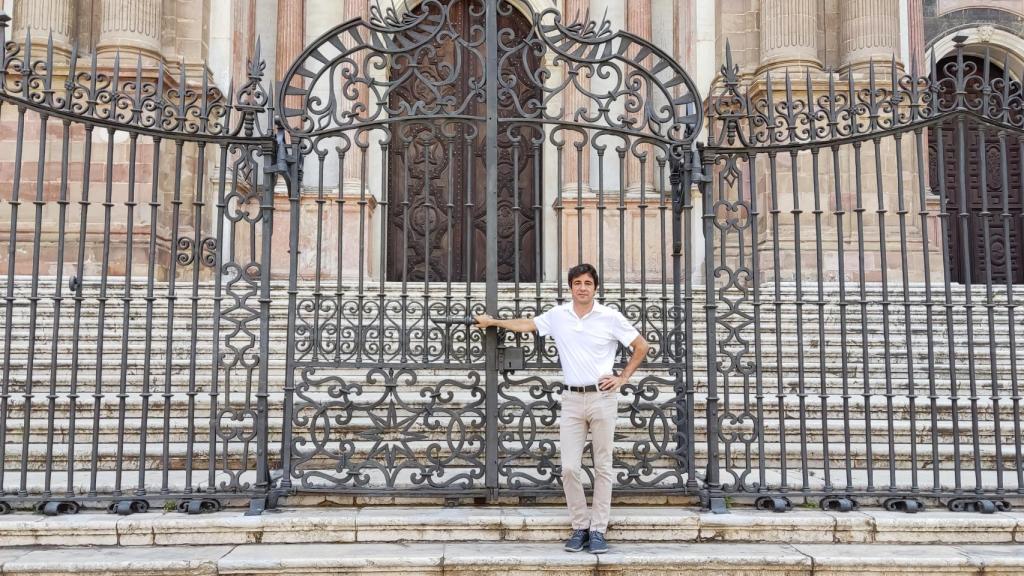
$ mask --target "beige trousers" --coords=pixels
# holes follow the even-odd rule
[[[613,449],[614,433],[617,417],[617,405],[620,392],[572,392],[567,390],[562,393],[562,409],[560,419],[560,443],[563,487],[573,529],[588,529],[605,533],[609,521],[613,478]],[[582,456],[589,431],[592,437],[594,470],[593,500],[592,509],[588,510],[583,484]]]

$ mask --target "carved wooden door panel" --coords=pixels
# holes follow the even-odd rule
[[[387,255],[387,280],[484,281],[486,269],[486,242],[493,241],[498,243],[498,273],[500,281],[533,281],[538,271],[536,207],[539,199],[535,167],[540,167],[540,147],[533,147],[514,129],[503,129],[498,136],[498,233],[495,239],[486,238],[486,203],[485,128],[483,120],[450,119],[400,120],[393,123],[388,162],[389,201]],[[391,78],[402,78],[402,84],[390,95],[389,108],[400,115],[417,115],[444,107],[452,114],[483,119],[487,111],[482,80],[484,76],[483,8],[479,0],[454,0],[447,5],[452,34],[461,41],[439,41],[413,58],[391,63]],[[499,30],[511,30],[517,41],[530,33],[530,19],[516,11],[499,15]],[[539,56],[524,64],[521,58],[502,69],[514,71],[518,79],[514,83],[522,93],[534,85],[525,76],[539,65]],[[499,102],[500,117],[516,116],[511,102]]]

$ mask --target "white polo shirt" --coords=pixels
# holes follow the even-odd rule
[[[628,347],[640,334],[620,312],[595,302],[591,311],[582,318],[577,317],[571,301],[555,307],[534,318],[538,335],[543,336],[551,335],[554,339],[565,378],[565,384],[569,386],[584,386],[597,384],[600,377],[611,374],[618,343]]]

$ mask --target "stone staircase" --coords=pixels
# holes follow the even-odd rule
[[[84,514],[54,518],[17,514],[0,517],[0,569],[5,576],[26,574],[237,575],[272,574],[386,574],[410,576],[452,574],[644,574],[649,575],[704,574],[779,575],[900,574],[1020,574],[1024,569],[1024,514],[1000,513],[987,516],[928,511],[913,515],[881,511],[829,512],[802,509],[785,514],[745,510],[719,515],[676,507],[614,507],[608,534],[612,550],[601,556],[560,550],[569,520],[563,507],[506,506],[447,508],[386,506],[332,508],[289,508],[255,517],[228,510],[196,517],[160,512],[125,517],[103,514]]]
[[[798,320],[794,286],[784,285],[776,307],[773,290],[762,286],[758,335],[754,332],[752,301],[729,308],[719,300],[717,397],[720,420],[719,446],[727,483],[733,470],[777,487],[842,490],[876,486],[910,490],[916,486],[975,488],[979,474],[986,488],[1002,487],[1010,496],[1021,490],[1020,402],[1011,339],[1024,336],[1024,313],[1008,318],[1005,293],[997,292],[989,302],[983,288],[973,291],[973,349],[968,349],[964,289],[953,292],[952,321],[947,323],[943,303],[936,300],[929,334],[927,307],[917,303],[904,315],[902,288],[893,288],[885,299],[878,286],[868,287],[865,309],[847,293],[845,329],[840,323],[840,295],[830,288],[821,304],[803,303]],[[168,286],[157,285],[152,318],[146,319],[145,284],[133,284],[127,321],[124,316],[124,285],[110,282],[100,343],[97,283],[87,281],[75,338],[74,300],[65,296],[57,315],[52,281],[40,280],[32,347],[29,284],[21,281],[15,289],[9,357],[2,358],[10,377],[5,406],[3,490],[7,493],[107,493],[120,483],[123,494],[138,490],[179,494],[216,485],[233,472],[241,482],[252,478],[255,466],[252,421],[230,417],[254,407],[255,383],[244,368],[224,369],[215,365],[213,290],[178,286],[173,326],[167,316]],[[615,460],[620,471],[650,466],[649,478],[676,466],[671,382],[658,356],[632,382],[644,391],[640,398],[634,389],[621,397]],[[448,425],[463,424],[467,435],[483,435],[481,383],[457,387],[442,381],[467,382],[466,370],[453,370],[440,363],[417,371],[418,381],[404,392],[398,417],[425,413],[437,406],[437,398],[420,391],[436,388],[449,395],[442,410],[405,428],[409,458],[422,459],[444,439]],[[520,428],[529,413],[556,415],[558,371],[547,368],[530,368],[502,380],[501,389],[511,406],[498,431],[504,435],[500,454],[512,469],[535,473],[545,463],[533,453],[516,453],[532,443],[557,440],[557,427],[547,422],[524,434]],[[363,403],[330,438],[351,443],[350,459],[384,463],[388,454],[373,453],[373,433],[390,405],[368,406],[388,394],[388,384],[368,378],[366,368],[319,367],[318,378],[332,376],[362,386],[354,401]],[[268,408],[270,466],[281,466],[286,352],[287,293],[284,284],[274,283],[271,309]],[[695,292],[693,326],[694,457],[698,471],[705,469],[708,450],[706,409],[709,397],[703,292]],[[337,475],[337,458],[294,447],[304,469]],[[502,306],[531,305],[537,295],[528,289],[519,296],[506,286],[499,295]],[[306,409],[338,400],[325,386],[304,391]],[[294,422],[294,435],[309,440],[317,423]],[[908,288],[910,302],[924,302],[924,286]],[[630,302],[642,297],[638,286],[629,286],[623,298]],[[465,462],[454,461],[447,472],[453,475],[467,470]],[[655,450],[639,457],[635,447],[646,444]],[[529,376],[544,378],[540,396]],[[483,301],[482,289],[469,295],[472,302]],[[660,289],[647,291],[651,301],[661,298]],[[466,294],[457,291],[451,301],[466,301]],[[555,287],[543,286],[545,303]],[[56,344],[52,338],[55,319],[59,321]],[[608,292],[610,302],[618,302],[619,292]],[[383,480],[371,472],[370,487]],[[308,296],[313,288],[303,285],[299,293]],[[228,337],[222,321],[221,341]]]
[[[556,484],[528,504],[506,489],[486,506],[470,505],[476,492],[467,491],[457,508],[444,507],[444,494],[417,495],[407,477],[389,491],[369,466],[370,485],[359,490],[313,482],[283,501],[285,508],[250,517],[233,508],[195,516],[172,511],[183,499],[213,496],[240,506],[248,499],[238,486],[256,479],[252,421],[231,417],[254,406],[255,392],[243,369],[227,370],[215,364],[212,290],[199,290],[193,324],[189,286],[179,290],[173,331],[167,319],[166,286],[158,286],[148,333],[144,299],[131,302],[123,351],[123,287],[111,284],[100,361],[96,293],[86,292],[76,340],[72,299],[54,314],[52,283],[41,282],[31,362],[27,284],[17,287],[7,365],[10,379],[3,401],[3,496],[17,511],[0,517],[0,574],[211,575],[306,574],[643,574],[647,575],[730,574],[1024,574],[1024,512],[953,513],[929,502],[925,512],[908,514],[871,508],[893,493],[936,492],[970,494],[977,484],[1013,502],[1020,491],[1020,405],[1012,363],[1011,336],[1024,335],[1019,316],[1011,327],[1002,295],[994,296],[992,329],[984,305],[974,309],[974,351],[968,350],[962,290],[954,295],[953,321],[947,325],[941,303],[935,306],[930,334],[924,305],[913,305],[909,319],[893,303],[886,332],[881,293],[872,287],[863,318],[857,301],[847,306],[848,325],[842,330],[837,295],[829,292],[824,306],[805,304],[798,323],[793,286],[783,288],[779,316],[769,299],[760,308],[760,351],[755,355],[754,325],[734,315],[720,319],[716,382],[722,479],[788,494],[795,508],[784,515],[747,506],[759,492],[729,491],[729,515],[699,511],[697,498],[671,485],[643,490],[617,488],[609,534],[613,549],[603,557],[561,550],[569,520]],[[649,477],[674,468],[673,390],[666,368],[656,360],[645,366],[621,400],[615,459],[618,474],[649,464]],[[418,370],[415,384],[404,384],[398,416],[421,415],[403,432],[409,458],[426,459],[443,439],[448,425],[463,423],[467,434],[483,434],[481,383],[466,385],[466,372],[438,365]],[[522,447],[558,438],[555,425],[525,416],[557,413],[557,370],[533,367],[499,379],[507,414],[499,423],[500,456],[512,470],[537,474],[546,461]],[[349,465],[369,461],[386,468],[388,457],[372,450],[392,403],[369,406],[389,393],[388,383],[367,377],[367,369],[322,366],[316,377],[334,377],[363,386],[352,398],[360,406],[330,438],[350,442]],[[283,461],[287,308],[284,286],[275,283],[270,328],[268,415],[269,462],[276,471]],[[700,473],[707,466],[709,387],[703,293],[697,291],[693,305],[694,460]],[[86,506],[79,514],[47,518],[26,508],[49,495],[73,498]],[[857,491],[861,510],[843,513],[819,510],[820,493]],[[154,509],[124,517],[95,510],[121,497],[145,497]],[[338,460],[294,446],[303,470],[338,475]],[[298,400],[297,411],[339,400],[326,386],[313,386]],[[316,432],[315,425],[295,421],[292,433],[309,440]],[[420,390],[443,390],[445,410],[435,410],[439,399]],[[467,472],[466,462],[454,461],[447,473]],[[502,290],[502,305],[515,306],[514,293]],[[741,365],[760,356],[760,374]],[[51,338],[55,316],[61,323],[55,350]],[[923,287],[914,287],[910,299],[923,302]],[[753,314],[749,302],[732,310]],[[519,425],[537,422],[528,434]]]

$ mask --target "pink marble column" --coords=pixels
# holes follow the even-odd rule
[[[905,63],[908,70],[916,70],[917,75],[923,75],[925,71],[925,38],[923,12],[923,0],[908,0],[908,13],[909,43],[910,61]]]
[[[305,0],[278,0],[277,12],[276,63],[276,78],[283,78],[286,73],[304,48],[304,18]],[[297,97],[288,97],[285,102],[286,107],[301,107],[301,99]],[[302,81],[297,77],[293,82],[298,83]]]
[[[344,162],[343,173],[346,183],[352,183],[359,182],[361,177],[362,154],[360,149],[353,142],[347,153]],[[361,18],[369,21],[369,0],[344,0],[344,22],[356,18]],[[368,94],[365,86],[357,86],[358,98],[354,101],[346,102],[345,106],[350,110],[360,103],[365,111],[369,105]],[[367,70],[360,70],[361,75],[372,72]],[[349,137],[355,137],[353,132]],[[340,89],[336,86],[335,91]]]
[[[575,190],[579,181],[582,180],[585,190],[589,188],[590,159],[589,146],[585,147],[580,154],[577,150],[575,144],[579,139],[567,134],[563,154],[563,173],[562,182],[563,190]],[[589,111],[593,101],[570,84],[563,92],[563,119],[570,121],[574,120],[576,111],[582,108]],[[563,13],[567,21],[573,21],[577,16],[581,17],[589,12],[590,0],[564,0]],[[581,87],[588,88],[590,84],[590,78],[581,72],[576,81]],[[577,176],[582,173],[582,179]],[[572,73],[566,69],[567,74]]]
[[[626,30],[630,33],[650,42],[652,35],[651,0],[629,0],[626,12]],[[653,185],[655,157],[654,149],[646,145],[640,150],[649,153],[644,163],[643,177],[641,176],[641,161],[632,154],[628,156],[626,180],[628,190],[639,190],[642,184],[649,191]],[[640,124],[643,120],[643,113],[633,113],[629,117],[636,120],[638,129],[644,129]],[[649,68],[651,60],[648,56],[639,66]],[[638,46],[629,51],[630,58],[639,52]]]

